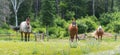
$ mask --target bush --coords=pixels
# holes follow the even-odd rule
[[[108,24],[114,21],[120,20],[120,12],[116,12],[112,13],[108,13],[110,14],[106,13],[102,14],[99,19],[99,20],[101,24],[102,25],[106,26]]]
[[[65,28],[66,24],[66,21],[63,19],[59,17],[57,17],[54,22],[55,24],[55,26],[59,26],[60,27]]]
[[[1,27],[1,28],[6,29],[10,29],[9,25],[5,23],[3,23]]]
[[[52,37],[61,38],[65,37],[66,32],[65,29],[64,29],[60,27],[50,27],[48,30],[50,36]]]
[[[51,28],[48,28],[49,35],[52,36],[50,35],[58,37],[58,30],[59,32],[58,28],[54,27],[49,27]]]
[[[46,33],[46,28],[34,28],[33,32],[37,32],[44,33],[42,32]]]
[[[83,22],[77,21],[78,27],[78,33],[83,33],[87,32],[88,26],[87,25],[82,23]]]
[[[97,20],[94,16],[90,16],[90,17],[89,16],[86,16],[87,17],[77,20],[77,23],[79,28],[79,31],[80,33],[91,32],[94,31],[96,28],[98,23]],[[93,17],[94,17],[94,18]],[[93,19],[92,19],[93,18]]]
[[[110,24],[112,23],[109,24],[106,26],[104,31],[106,31],[112,33],[114,29],[114,27]]]
[[[88,19],[84,20],[85,23],[88,27],[87,32],[90,32],[95,30],[97,26],[97,24],[91,20],[86,20]]]
[[[108,24],[106,28],[106,31],[110,32],[114,32],[119,33],[120,31],[120,22],[119,21],[115,21],[113,22]]]
[[[37,28],[42,27],[42,26],[39,20],[34,21],[36,22],[31,22],[31,24],[32,28]]]
[[[114,30],[113,31],[117,33],[119,33],[120,31],[120,23],[118,22],[117,21],[114,25]]]

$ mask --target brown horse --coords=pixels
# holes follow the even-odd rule
[[[101,26],[99,26],[95,33],[95,36],[97,36],[96,39],[99,39],[101,36],[101,41],[102,39],[102,37],[104,33],[104,31]]]
[[[76,37],[76,42],[78,38],[77,36],[78,32],[78,28],[75,20],[72,20],[72,23],[70,24],[68,30],[69,28],[70,35],[70,39],[73,43],[74,37],[75,35]]]
[[[21,22],[20,26],[21,38],[22,42],[23,40],[23,33],[25,36],[25,41],[29,41],[30,39],[31,27],[30,23],[30,19],[29,16],[26,20],[26,21]]]

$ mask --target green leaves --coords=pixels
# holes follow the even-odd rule
[[[54,9],[52,2],[53,1],[43,0],[42,1],[43,3],[41,5],[41,20],[43,25],[46,26],[52,26],[54,21],[54,12],[53,9],[54,11],[53,7]]]

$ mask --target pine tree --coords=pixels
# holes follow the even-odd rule
[[[41,9],[41,17],[42,25],[46,27],[46,32],[47,38],[49,34],[48,30],[49,26],[52,26],[54,22],[54,12],[55,14],[54,7],[55,9],[54,4],[53,2],[55,1],[49,0],[42,0]]]
[[[42,0],[41,11],[41,16],[42,24],[46,26],[50,26],[53,25],[54,19],[54,12],[55,14],[54,9],[56,7],[53,7],[53,1],[47,0]]]

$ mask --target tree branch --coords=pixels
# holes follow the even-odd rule
[[[17,11],[19,9],[20,5],[24,0],[19,0],[18,6],[17,7]]]

